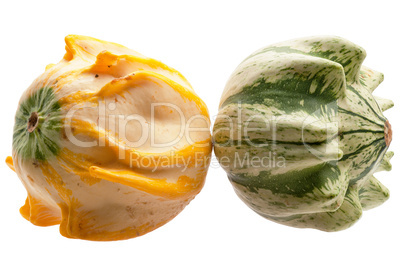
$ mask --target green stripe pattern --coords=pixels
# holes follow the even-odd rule
[[[225,170],[238,196],[254,211],[266,218],[290,226],[305,228],[314,228],[326,231],[336,231],[348,228],[360,218],[362,210],[378,206],[388,198],[389,192],[372,174],[377,170],[390,170],[389,155],[384,136],[386,118],[382,112],[393,106],[392,101],[373,97],[372,92],[383,80],[382,74],[362,66],[366,53],[362,48],[342,38],[329,36],[321,36],[292,40],[262,48],[248,57],[238,66],[229,79],[222,95],[219,112],[213,130],[215,153],[221,165]]]
[[[16,114],[13,136],[13,149],[21,160],[29,160],[35,162],[45,161],[59,153],[60,149],[60,138],[62,125],[61,118],[61,109],[60,105],[56,99],[53,89],[50,87],[44,87],[38,90],[21,102]],[[30,132],[28,128],[29,121],[33,113],[37,113],[37,123],[35,129]]]

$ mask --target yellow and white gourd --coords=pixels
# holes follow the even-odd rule
[[[209,117],[206,105],[195,93],[188,81],[177,71],[159,62],[120,45],[82,36],[71,35],[66,37],[66,54],[58,64],[48,66],[43,74],[39,76],[25,92],[21,98],[17,112],[13,138],[13,155],[5,161],[17,174],[28,192],[26,203],[20,210],[23,217],[39,227],[60,224],[60,232],[64,237],[92,240],[118,240],[140,236],[161,226],[176,216],[200,191],[203,186],[209,164],[212,145],[209,130]]]

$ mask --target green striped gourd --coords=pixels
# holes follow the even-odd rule
[[[225,171],[238,196],[253,210],[267,219],[290,226],[302,228],[314,228],[326,231],[336,231],[348,228],[360,218],[363,210],[374,208],[388,199],[389,191],[373,175],[376,171],[391,170],[390,159],[394,153],[387,151],[392,138],[391,126],[382,113],[394,105],[392,101],[372,96],[372,92],[383,80],[383,74],[361,65],[367,53],[362,48],[342,38],[329,36],[320,36],[292,40],[265,47],[253,53],[240,64],[230,77],[221,98],[219,113],[216,119],[213,132],[216,156]]]

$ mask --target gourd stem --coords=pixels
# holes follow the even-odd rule
[[[391,125],[388,120],[387,120],[384,125],[384,132],[386,145],[389,146],[392,140],[392,130]]]
[[[35,130],[38,125],[39,119],[38,113],[36,112],[32,112],[28,120],[27,129],[29,133],[31,133]]]

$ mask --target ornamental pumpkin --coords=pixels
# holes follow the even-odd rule
[[[15,119],[12,156],[5,161],[15,171],[28,192],[25,205],[19,210],[23,217],[35,225],[44,226],[60,224],[60,233],[65,237],[92,240],[119,240],[140,236],[161,226],[176,216],[200,191],[203,186],[207,171],[212,147],[209,130],[209,115],[205,104],[195,93],[188,81],[177,71],[156,60],[144,56],[121,45],[83,36],[71,35],[66,37],[66,54],[58,64],[47,66],[45,72],[37,78],[21,97]]]
[[[214,125],[213,133],[215,153],[237,194],[252,210],[268,219],[285,225],[302,228],[314,228],[326,231],[336,231],[348,228],[360,218],[363,210],[374,208],[388,199],[389,191],[372,175],[377,171],[392,169],[389,161],[393,154],[387,151],[392,138],[392,128],[382,112],[393,106],[392,101],[373,96],[372,92],[383,80],[383,74],[361,65],[367,53],[360,47],[340,37],[320,36],[292,40],[264,47],[247,57],[230,76],[221,98],[219,113]]]

